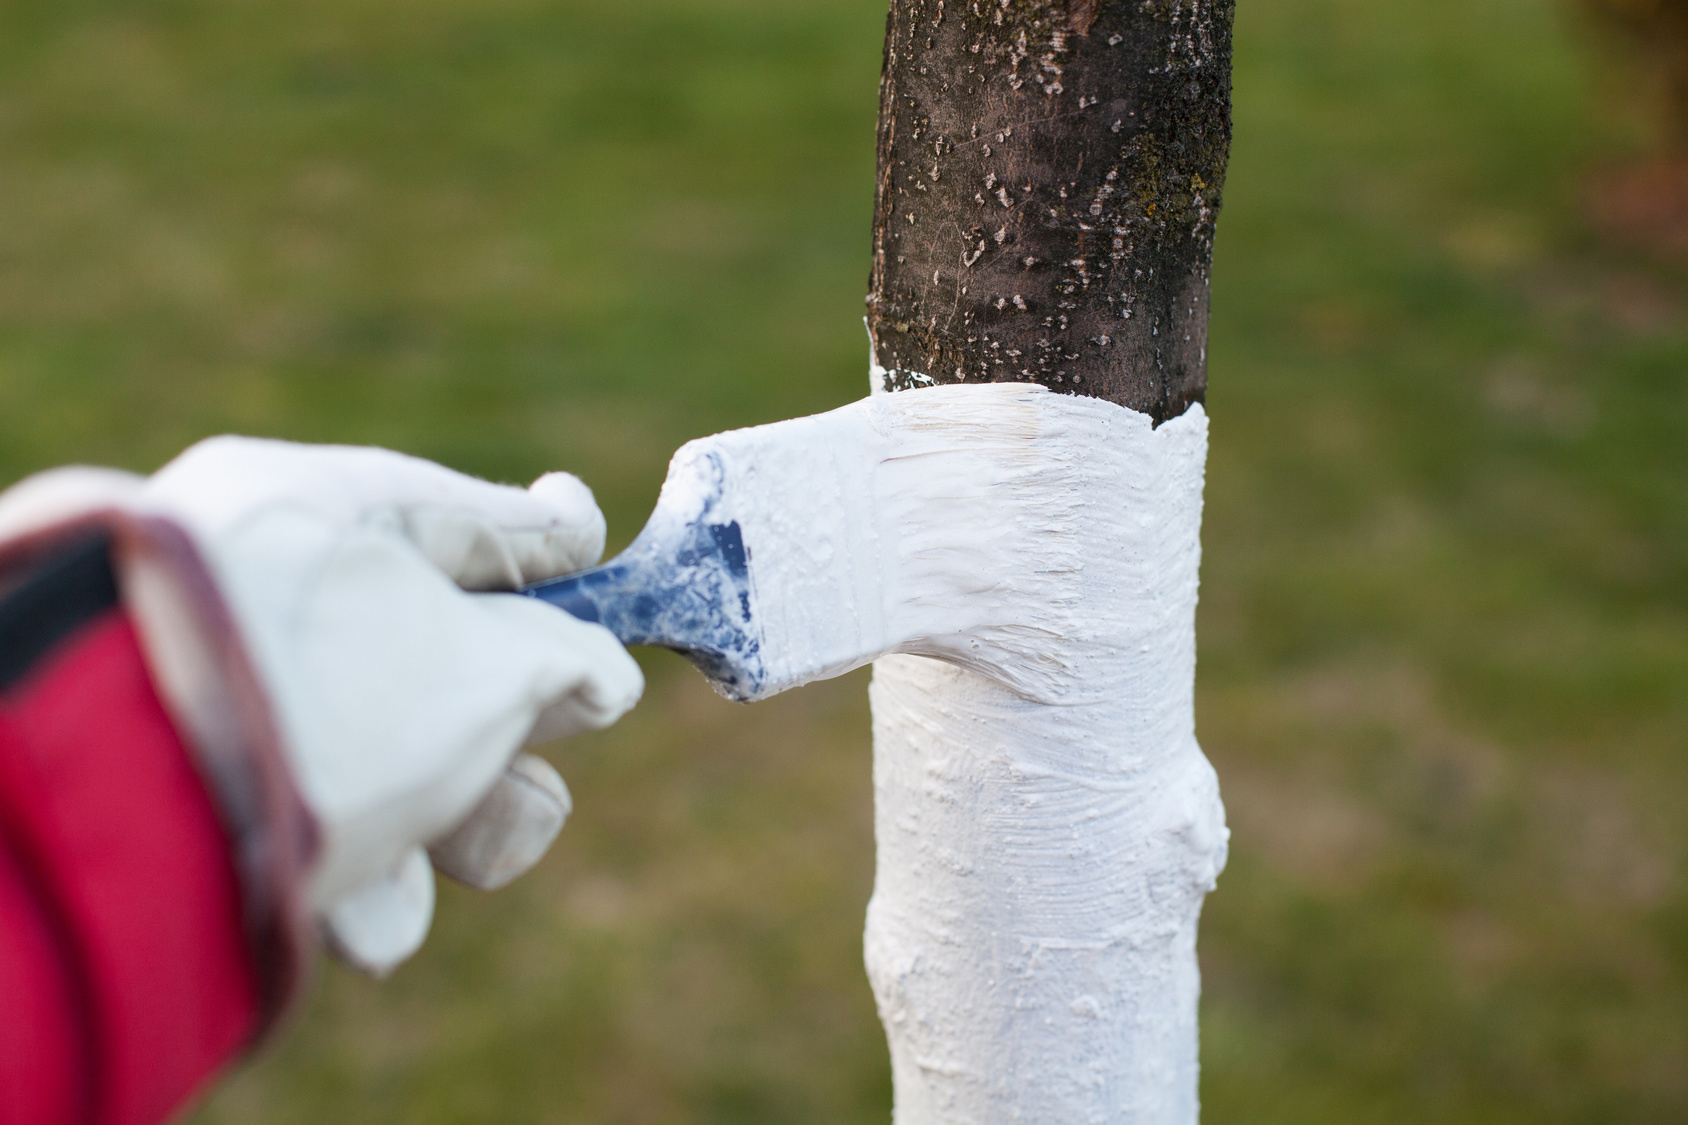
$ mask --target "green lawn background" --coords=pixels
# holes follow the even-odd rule
[[[1219,769],[1234,829],[1231,863],[1204,917],[1204,1103],[1208,1123],[1688,1121],[1688,327],[1681,274],[1599,249],[1577,216],[1580,177],[1636,145],[1637,122],[1598,94],[1585,30],[1549,0],[1242,0],[1237,25],[1236,138],[1215,269],[1198,732]],[[505,481],[569,467],[596,488],[618,544],[638,530],[674,446],[701,433],[825,409],[866,391],[865,291],[881,0],[663,0],[615,5],[573,0],[20,0],[0,6],[0,481],[73,459],[149,470],[196,437],[226,431],[390,445]],[[719,702],[679,660],[647,653],[648,701],[617,729],[552,748],[579,808],[551,858],[509,892],[489,897],[446,887],[427,950],[383,984],[329,968],[279,1045],[219,1089],[198,1113],[204,1125],[268,1122],[874,1122],[888,1117],[889,1075],[858,948],[872,865],[864,678],[860,674],[745,709]]]

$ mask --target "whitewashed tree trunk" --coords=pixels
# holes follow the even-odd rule
[[[1200,407],[1155,431],[1144,425],[1093,455],[1093,471],[1121,483],[1076,532],[1085,567],[1073,634],[1048,638],[1049,651],[1069,668],[1071,693],[1062,703],[1033,702],[976,673],[921,656],[893,655],[875,662],[872,691],[878,869],[866,927],[866,963],[891,1046],[898,1125],[1141,1123],[1189,1125],[1197,1120],[1197,921],[1203,897],[1223,866],[1227,835],[1214,774],[1195,741],[1193,725],[1194,627],[1206,419]]]
[[[1215,779],[1194,738],[1192,702],[1201,487],[1206,448],[1205,390],[1209,268],[1230,137],[1231,0],[891,0],[881,92],[873,269],[868,305],[877,390],[913,393],[939,382],[1037,382],[1057,392],[1092,395],[1136,412],[1133,422],[1067,452],[1091,470],[1074,526],[1050,527],[1050,554],[1079,559],[1081,598],[1022,623],[1066,670],[1064,695],[1032,701],[977,673],[908,654],[878,660],[872,688],[878,873],[866,927],[866,962],[891,1045],[897,1125],[1075,1125],[1093,1122],[1193,1125],[1198,1116],[1196,925],[1202,901],[1224,863],[1226,832]]]

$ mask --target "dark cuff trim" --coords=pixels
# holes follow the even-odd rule
[[[24,574],[0,600],[0,693],[10,688],[70,636],[118,603],[118,589],[111,561],[111,536],[98,532],[68,544]]]

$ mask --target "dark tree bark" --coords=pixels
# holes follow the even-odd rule
[[[1209,281],[1213,236],[1229,146],[1232,0],[891,0],[881,91],[873,265],[868,302],[870,335],[893,389],[952,382],[1036,381],[1058,391],[1102,397],[1165,421],[1204,398]]]

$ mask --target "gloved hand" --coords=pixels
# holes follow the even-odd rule
[[[320,447],[224,436],[196,445],[148,480],[70,469],[25,483],[0,508],[0,533],[47,512],[102,506],[164,518],[185,530],[206,563],[266,694],[295,787],[318,824],[321,847],[308,875],[307,900],[343,958],[369,971],[385,972],[418,948],[431,920],[433,893],[429,848],[439,868],[475,886],[500,886],[538,860],[570,810],[566,787],[543,760],[516,753],[522,745],[610,724],[635,703],[642,689],[641,671],[610,633],[534,600],[497,591],[589,566],[602,552],[605,526],[587,488],[567,474],[548,474],[527,491],[472,479],[422,460],[378,449]],[[142,569],[123,582],[153,660],[179,711],[195,711],[193,663],[205,661]]]

